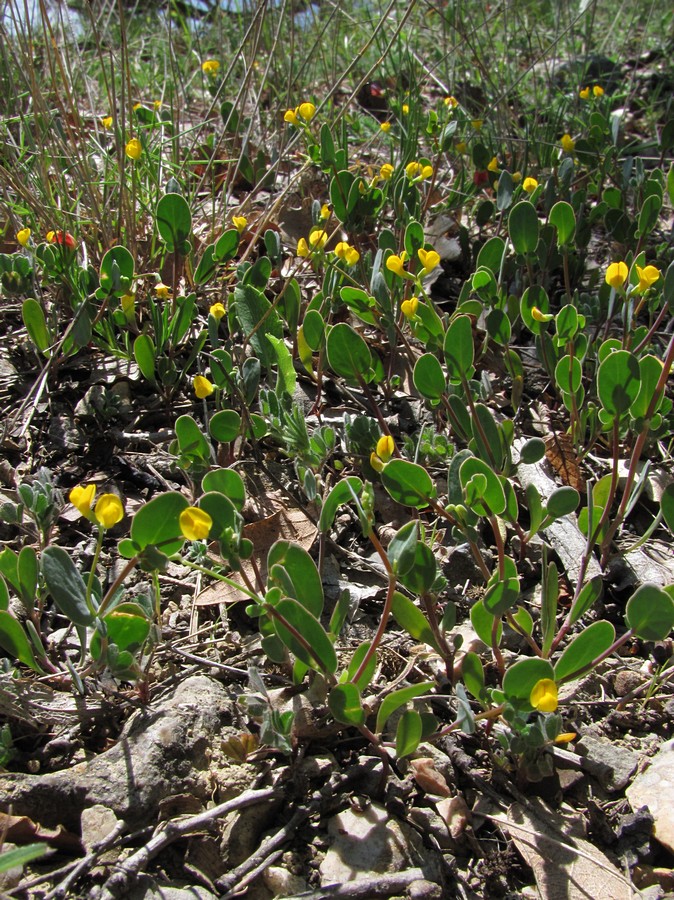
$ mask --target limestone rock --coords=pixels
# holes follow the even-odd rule
[[[670,851],[674,853],[674,741],[670,740],[663,745],[647,769],[636,777],[626,793],[632,808],[636,810],[644,806],[648,808],[654,819],[654,834],[658,841]]]

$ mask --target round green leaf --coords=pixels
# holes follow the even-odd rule
[[[391,715],[398,709],[413,699],[422,695],[434,686],[432,682],[426,682],[412,685],[401,688],[390,693],[385,697],[378,710],[375,729],[375,733],[380,734]]]
[[[508,668],[503,680],[503,691],[507,701],[517,707],[526,711],[532,709],[529,699],[533,687],[542,679],[555,679],[552,664],[547,660],[534,657],[520,660]]]
[[[241,415],[235,410],[226,409],[215,413],[210,420],[209,425],[209,431],[212,437],[220,443],[227,443],[235,440],[240,433],[241,425]]]
[[[558,519],[575,511],[580,501],[580,496],[577,490],[569,486],[564,486],[554,490],[548,499],[546,507],[546,514],[554,519]]]
[[[134,275],[134,259],[130,252],[123,246],[115,246],[106,252],[101,262],[100,271],[100,285],[106,293],[120,298],[131,291]]]
[[[530,201],[525,200],[516,204],[511,210],[508,220],[508,233],[516,253],[524,255],[534,253],[538,243],[540,224],[535,208]]]
[[[575,215],[572,205],[565,201],[559,201],[550,209],[549,222],[557,229],[557,241],[558,247],[562,247],[570,242],[574,236],[576,227]]]
[[[345,323],[339,323],[332,327],[328,335],[326,345],[328,361],[330,366],[336,374],[346,379],[348,383],[357,384],[363,380],[368,381],[367,375],[372,365],[372,359],[370,351],[366,342],[355,330]]]
[[[130,532],[130,537],[140,551],[150,546],[158,546],[162,553],[170,555],[180,549],[184,543],[184,539],[181,534],[179,519],[180,515],[189,505],[187,499],[181,494],[177,492],[169,492],[156,496],[138,510],[133,519]]]
[[[530,465],[537,463],[544,457],[546,449],[545,442],[540,438],[534,437],[527,440],[520,450],[520,460],[523,464]]]
[[[634,629],[636,635],[644,640],[652,641],[665,640],[674,627],[674,601],[670,594],[655,584],[647,583],[640,586],[628,601],[626,609],[626,620],[630,628]]]
[[[581,385],[582,377],[582,367],[580,362],[576,356],[565,355],[559,361],[555,369],[555,380],[558,387],[562,392],[574,395]]]
[[[267,561],[267,569],[271,573],[274,566],[281,565],[289,575],[292,588],[291,596],[299,602],[317,618],[321,615],[323,608],[323,593],[322,582],[315,563],[307,551],[298,544],[282,539],[275,542],[269,551]],[[269,582],[270,586],[274,584],[274,578],[270,577]]]
[[[436,493],[434,484],[428,473],[422,466],[404,459],[393,459],[386,464],[381,474],[382,482],[392,498],[403,505],[421,509],[429,505],[430,500],[434,498]]]
[[[318,526],[320,532],[325,532],[329,530],[333,524],[336,513],[339,507],[344,504],[353,501],[354,497],[359,498],[363,485],[362,480],[356,476],[349,476],[336,483],[324,501],[321,511]]]
[[[365,723],[366,716],[363,708],[359,689],[355,684],[348,682],[334,686],[328,697],[328,708],[335,719],[340,723],[357,726]]]
[[[480,640],[487,645],[491,647],[493,624],[496,618],[486,609],[482,600],[477,600],[471,608],[470,615],[471,623]],[[501,621],[497,620],[496,641],[497,647],[500,643],[503,629]]]
[[[556,663],[554,669],[556,682],[571,680],[576,673],[580,673],[585,667],[589,665],[610,647],[615,639],[615,630],[611,622],[600,620],[591,624],[578,634],[566,648]]]
[[[332,675],[337,669],[337,658],[333,644],[321,624],[308,610],[294,599],[284,598],[274,604],[273,609],[298,633],[303,637],[306,644],[302,643],[284,623],[271,613],[270,617],[277,635],[294,655],[308,666]]]
[[[437,563],[432,550],[424,541],[418,541],[415,550],[413,563],[409,570],[399,577],[401,582],[409,591],[420,595],[430,591],[437,577]]]
[[[630,352],[626,350],[616,350],[608,355],[600,365],[597,377],[597,389],[602,406],[611,417],[620,417],[627,412],[638,395],[640,386],[640,369],[638,359]]]
[[[86,586],[69,553],[61,547],[55,545],[51,545],[43,551],[41,558],[41,568],[48,590],[61,612],[74,624],[78,626],[87,626],[93,623],[94,617],[86,601]]]
[[[158,201],[155,219],[156,217],[157,230],[167,246],[169,252],[177,252],[184,255],[189,251],[189,246],[185,246],[192,230],[192,217],[188,203],[182,195],[175,193],[167,193]]]
[[[445,374],[439,361],[433,353],[426,353],[417,359],[414,369],[413,378],[416,389],[424,398],[434,403],[439,402],[446,388]]]
[[[420,714],[415,710],[407,710],[402,715],[399,721],[396,733],[396,754],[398,758],[402,758],[416,750],[421,740],[423,727]]]
[[[520,303],[520,312],[523,322],[530,331],[535,334],[539,334],[546,328],[545,324],[533,318],[533,309],[535,308],[544,314],[548,314],[549,310],[549,299],[545,290],[539,285],[533,285],[527,288],[522,296]]]
[[[485,477],[485,488],[481,498],[473,508],[480,516],[490,512],[496,515],[501,515],[506,507],[506,498],[501,482],[496,474],[487,463],[476,457],[468,457],[461,465],[459,473],[462,488],[466,489],[471,479],[476,475]]]
[[[450,382],[461,385],[463,379],[470,379],[474,371],[473,367],[474,349],[471,319],[466,315],[459,315],[450,324],[445,335],[443,348]]]

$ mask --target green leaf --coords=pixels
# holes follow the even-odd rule
[[[493,616],[500,617],[518,602],[520,591],[520,585],[518,577],[512,577],[497,581],[489,587],[482,601],[484,605],[485,610]]]
[[[426,618],[410,599],[397,591],[393,594],[392,613],[398,624],[416,641],[424,643],[441,653],[432,630]]]
[[[639,392],[636,399],[632,404],[630,408],[630,415],[634,418],[644,417],[655,394],[655,390],[663,368],[663,362],[655,356],[650,354],[639,358],[640,382]],[[657,405],[654,410],[657,410]]]
[[[223,264],[233,259],[237,252],[240,241],[240,236],[238,230],[234,228],[226,230],[215,243],[213,256],[216,263]]]
[[[150,546],[158,546],[163,553],[169,556],[177,551],[183,546],[184,540],[181,534],[179,519],[180,515],[189,505],[187,499],[181,494],[177,492],[169,492],[156,496],[137,511],[133,519],[130,532],[130,537],[139,552]]]
[[[522,296],[520,303],[520,314],[525,325],[532,333],[539,335],[547,326],[533,317],[533,311],[535,307],[542,313],[547,315],[549,311],[549,298],[544,288],[539,285],[533,285],[527,288]]]
[[[543,679],[549,679],[554,680],[554,673],[552,665],[548,660],[537,658],[527,658],[517,662],[508,668],[503,680],[503,691],[507,701],[517,708],[526,711],[530,711],[532,707],[529,701],[530,694],[537,682]]]
[[[555,679],[558,683],[571,680],[579,673],[610,648],[615,639],[615,629],[609,621],[599,620],[589,625],[573,639],[560,656],[554,667]]]
[[[296,385],[297,380],[294,368],[292,356],[284,341],[271,334],[267,334],[267,340],[271,343],[276,355],[278,371],[275,392],[279,398],[282,394],[293,395]]]
[[[480,249],[476,263],[476,268],[485,267],[498,279],[500,275],[506,248],[505,241],[501,238],[496,236],[487,240]]]
[[[598,601],[602,594],[603,590],[603,580],[601,575],[595,575],[590,581],[585,584],[572,606],[570,614],[570,624],[574,624],[578,620]]]
[[[125,246],[115,246],[106,252],[101,262],[100,269],[100,285],[106,295],[110,295],[120,298],[126,294],[131,293],[134,276],[134,258]]]
[[[544,570],[543,575],[541,606],[541,626],[543,655],[547,657],[553,642],[556,631],[556,618],[559,596],[559,586],[558,571],[554,562],[550,562]],[[543,559],[547,560],[547,553],[544,552]]]
[[[265,296],[262,290],[249,283],[238,283],[234,292],[234,309],[236,318],[245,335],[245,339],[249,340],[255,354],[263,366],[269,368],[277,362],[276,352],[266,338],[269,334],[282,340],[283,334],[283,325],[277,313]]]
[[[650,194],[644,201],[639,214],[638,223],[638,230],[636,236],[641,239],[651,232],[657,223],[662,206],[662,198],[657,194]]]
[[[6,610],[0,610],[0,647],[13,659],[17,659],[23,664],[40,674],[42,670],[35,660],[31,644],[19,622]]]
[[[559,248],[571,242],[575,233],[576,226],[575,214],[572,205],[565,201],[559,201],[551,208],[549,216],[549,222],[557,230],[557,244]]]
[[[268,552],[267,567],[270,576],[275,566],[280,565],[285,569],[289,576],[292,587],[292,593],[288,595],[293,597],[313,615],[317,618],[322,614],[324,601],[322,582],[315,563],[307,551],[298,544],[282,539],[275,542]],[[275,583],[273,575],[269,579],[270,586]]]
[[[421,224],[415,220],[411,220],[406,226],[404,238],[404,247],[409,258],[416,258],[418,249],[424,249],[425,243],[424,231]]]
[[[415,710],[407,710],[402,715],[398,723],[396,734],[396,754],[399,759],[408,755],[416,750],[421,740],[423,728],[420,714]]]
[[[629,411],[630,407],[638,395],[640,386],[640,369],[638,359],[630,352],[626,350],[617,350],[608,354],[599,367],[597,378],[597,388],[600,400],[605,410],[612,418],[621,417]]]
[[[220,443],[228,443],[235,440],[239,434],[241,429],[241,416],[237,411],[229,409],[221,410],[213,415],[209,422],[209,431],[211,436]]]
[[[8,850],[4,849],[0,857],[0,872],[7,872],[11,869],[17,867],[21,867],[33,860],[37,859],[49,852],[49,848],[46,844],[40,843],[34,843],[18,847]]]
[[[558,345],[563,346],[574,339],[578,331],[579,325],[579,317],[576,308],[572,304],[568,304],[560,309],[555,318],[556,338]]]
[[[403,505],[421,509],[427,507],[436,494],[435,486],[430,476],[424,467],[404,459],[392,459],[385,466],[381,474],[382,483],[392,498]]]
[[[367,654],[371,646],[371,641],[364,641],[355,650],[344,675],[347,682],[353,682],[360,690],[364,690],[369,684],[375,672],[377,664],[377,653],[373,653],[364,671],[356,682],[355,676],[363,660]]]
[[[472,606],[470,612],[471,623],[480,640],[488,646],[491,646],[493,624],[496,618],[485,607],[483,600],[478,600]],[[496,634],[496,644],[499,645],[502,637],[502,623],[498,619]]]
[[[580,501],[580,496],[577,490],[569,486],[562,486],[551,493],[546,505],[546,515],[553,520],[558,519],[575,511]]]
[[[198,506],[211,517],[213,523],[208,534],[209,540],[221,540],[225,529],[232,529],[235,535],[239,535],[242,525],[241,517],[230,500],[219,492],[206,492],[200,498]],[[231,538],[228,534],[227,544]]]
[[[581,385],[582,381],[582,367],[579,359],[575,356],[565,355],[560,359],[555,368],[555,381],[560,391],[570,394],[575,394]]]
[[[486,699],[484,670],[480,659],[476,653],[472,652],[466,653],[461,662],[461,675],[466,688],[472,695],[477,700],[483,703]]]
[[[627,603],[626,612],[626,620],[629,626],[639,638],[649,641],[661,641],[667,638],[674,627],[674,601],[669,593],[655,584],[645,583],[638,588]]]
[[[424,694],[434,686],[432,682],[415,684],[401,688],[388,694],[381,703],[377,715],[375,730],[375,734],[380,734],[391,715],[397,710],[413,699]]]
[[[398,576],[406,574],[414,563],[416,550],[419,539],[418,523],[412,520],[401,527],[391,540],[388,549],[388,555],[394,574]]]
[[[674,533],[674,482],[671,482],[664,490],[660,501],[662,514],[665,521],[670,530]]]
[[[535,208],[531,202],[525,200],[518,203],[512,208],[508,220],[508,232],[516,253],[523,255],[534,253],[538,244],[540,224]]]
[[[0,610],[7,610],[9,606],[9,593],[8,589],[7,584],[4,577],[0,573]]]
[[[38,351],[45,355],[49,355],[49,349],[52,343],[51,336],[47,327],[44,312],[41,306],[35,298],[27,298],[22,305],[22,318],[28,334]]]
[[[121,651],[128,651],[133,654],[142,647],[150,631],[150,622],[142,609],[137,603],[129,602],[124,602],[115,607],[112,611],[103,617],[108,641],[115,644]],[[96,630],[92,636],[90,644],[90,651],[94,659],[100,659],[102,644],[100,631]]]
[[[362,381],[369,381],[368,374],[372,366],[372,358],[370,350],[363,337],[346,323],[339,323],[330,330],[327,339],[326,348],[329,365],[336,374],[344,378],[349,384],[358,384]]]
[[[413,378],[415,387],[421,395],[432,403],[438,403],[446,390],[445,374],[439,361],[433,353],[426,353],[417,359],[414,369]]]
[[[460,467],[459,474],[462,487],[465,491],[471,480],[476,476],[482,476],[485,480],[485,486],[480,500],[476,501],[473,507],[478,516],[492,513],[500,516],[506,508],[506,499],[502,485],[497,475],[487,463],[476,457],[468,457]]]
[[[182,195],[175,193],[167,193],[158,201],[155,217],[158,232],[166,244],[169,252],[176,252],[184,256],[190,252],[189,238],[192,230],[192,217],[188,203]]]
[[[86,600],[87,594],[86,586],[69,553],[59,546],[51,545],[44,550],[41,557],[41,565],[42,573],[50,593],[60,611],[74,624],[78,626],[90,626],[94,620],[94,616],[90,610]]]
[[[344,724],[356,726],[365,724],[366,715],[363,708],[359,689],[354,683],[346,682],[332,688],[328,697],[328,707],[335,720]]]
[[[311,309],[306,312],[303,322],[303,332],[306,342],[311,350],[316,352],[322,347],[325,336],[325,322],[323,317],[318,310]]]
[[[36,550],[32,547],[24,546],[19,553],[17,564],[17,574],[20,586],[20,597],[23,604],[27,610],[32,611],[35,605],[37,591],[39,572],[39,565]]]
[[[520,450],[520,460],[523,464],[530,465],[537,463],[544,457],[546,448],[545,442],[540,438],[534,437],[527,440]]]
[[[179,416],[175,423],[175,430],[180,454],[191,461],[210,462],[211,458],[211,445],[193,418],[188,415]]]
[[[135,361],[144,377],[149,381],[154,384],[156,380],[155,370],[156,350],[151,337],[147,334],[141,334],[136,337],[133,347]]]
[[[205,492],[215,492],[220,493],[227,497],[238,511],[242,511],[246,496],[245,486],[242,477],[233,469],[222,468],[224,469],[214,469],[205,474],[202,480],[202,490]]]
[[[437,577],[437,563],[432,550],[424,541],[418,541],[415,550],[413,563],[409,570],[398,578],[406,589],[413,593],[420,595],[427,593],[432,589]]]
[[[340,481],[333,487],[323,503],[319,520],[318,527],[320,532],[327,532],[332,526],[336,514],[339,507],[344,504],[353,501],[354,495],[359,498],[363,485],[362,480],[356,476],[348,476]]]
[[[470,317],[466,315],[458,315],[450,324],[445,335],[443,347],[450,383],[460,384],[465,380],[469,380],[474,373],[473,365],[474,353],[472,326]]]
[[[286,646],[294,655],[308,666],[328,674],[334,674],[337,667],[337,659],[334,647],[329,637],[318,620],[303,606],[294,599],[284,598],[274,605],[273,610],[277,613],[303,637],[307,646],[300,642],[286,626],[277,617],[270,613],[275,631]]]

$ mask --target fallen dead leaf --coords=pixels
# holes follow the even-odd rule
[[[450,797],[450,790],[444,777],[434,766],[434,762],[432,758],[418,758],[411,761],[410,765],[414,779],[417,783],[425,792],[438,795],[444,797]]]
[[[298,509],[291,510],[281,509],[267,517],[244,526],[243,533],[246,538],[252,541],[254,547],[253,558],[264,582],[266,578],[266,563],[269,550],[277,540],[284,539],[297,543],[307,551],[312,544],[317,531],[316,526],[302,510]],[[246,599],[246,595],[231,586],[220,581],[204,590],[196,599],[196,606],[206,606],[236,602]],[[252,559],[242,562],[243,571],[254,585],[256,576]],[[232,581],[244,585],[240,574],[234,573],[230,577]]]
[[[436,805],[437,812],[444,820],[447,826],[452,839],[457,840],[462,835],[469,823],[471,818],[471,812],[462,794],[457,794],[456,796],[441,800]]]

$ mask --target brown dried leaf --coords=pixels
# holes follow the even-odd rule
[[[554,470],[564,483],[576,489],[582,496],[585,492],[585,481],[580,470],[578,456],[571,437],[568,433],[560,433],[554,432],[545,438],[546,451],[545,455]]]
[[[253,556],[263,581],[266,579],[266,562],[269,549],[279,538],[295,542],[308,551],[316,535],[316,526],[301,509],[290,510],[281,509],[267,517],[247,525],[243,529],[244,536],[253,542],[254,550]],[[195,601],[198,606],[207,606],[242,601],[246,596],[229,585],[218,582],[204,590]],[[241,565],[247,577],[255,584],[255,571],[252,560],[244,560]],[[235,573],[230,576],[233,581],[243,585],[243,580],[239,574]]]
[[[463,795],[459,794],[454,797],[447,798],[442,800],[436,804],[436,809],[446,823],[452,839],[458,840],[463,833],[470,822],[471,818],[471,812],[464,799]]]
[[[432,758],[418,758],[411,761],[410,765],[414,779],[417,783],[425,792],[438,795],[444,797],[450,797],[450,790],[444,777],[434,766],[434,762]]]
[[[26,816],[13,816],[0,811],[0,833],[4,839],[12,843],[20,845],[35,842],[44,842],[57,849],[73,853],[80,853],[82,849],[81,841],[78,836],[68,831],[62,825],[52,829],[45,828]]]

